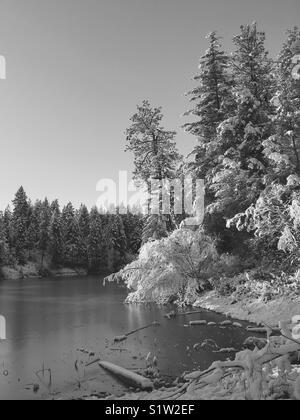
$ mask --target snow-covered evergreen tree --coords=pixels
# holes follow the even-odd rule
[[[294,262],[298,263],[299,259],[300,235],[299,217],[300,213],[300,197],[299,193],[300,183],[300,168],[299,164],[300,142],[300,81],[293,77],[293,69],[295,65],[293,61],[294,55],[300,52],[300,31],[296,28],[288,32],[288,37],[278,58],[276,71],[277,91],[272,101],[277,110],[273,118],[274,134],[264,141],[264,156],[270,162],[266,178],[266,187],[261,193],[258,199],[249,209],[230,220],[229,224],[234,225],[240,230],[246,229],[255,233],[256,243],[260,243],[267,249],[279,250],[290,254]],[[282,254],[282,258],[286,259],[286,254]]]
[[[26,243],[27,236],[28,220],[29,206],[27,196],[25,192],[23,187],[20,187],[13,201],[14,207],[12,221],[12,240],[17,260],[20,264],[24,264],[27,260]]]
[[[138,252],[141,242],[141,215],[128,212],[128,214],[100,214],[96,208],[91,211],[92,219],[91,221],[89,211],[85,205],[81,205],[79,209],[75,210],[72,204],[68,203],[61,212],[59,203],[56,199],[50,204],[48,200],[37,200],[34,205],[28,200],[24,189],[20,188],[14,200],[14,209],[12,213],[9,207],[0,214],[0,266],[5,264],[13,266],[17,264],[23,265],[30,261],[37,264],[43,275],[48,273],[49,262],[55,267],[83,268],[95,273],[100,271],[106,272],[108,268],[108,254],[110,249],[110,267],[118,269],[127,261],[127,257]],[[123,223],[126,223],[126,229]]]
[[[52,216],[55,212],[58,212],[60,215],[60,206],[58,201],[57,199],[53,201],[52,202],[50,206],[51,210],[51,212]]]
[[[11,208],[10,210],[10,206],[8,206],[5,210],[3,214],[3,222],[5,233],[5,235],[10,249],[12,246],[12,222],[13,218]]]
[[[197,83],[196,87],[187,93],[193,108],[184,114],[194,118],[193,122],[184,125],[184,129],[188,132],[197,137],[197,144],[192,153],[195,157],[195,161],[191,164],[191,168],[194,174],[198,177],[206,180],[206,188],[209,189],[211,181],[211,174],[217,163],[222,150],[216,140],[218,127],[220,123],[226,119],[233,111],[234,103],[231,92],[234,85],[234,81],[229,68],[229,56],[221,49],[220,38],[215,31],[207,35],[209,44],[209,48],[201,58],[199,68],[199,73],[194,77],[194,81]]]
[[[78,211],[78,215],[77,215],[80,233],[81,249],[81,260],[80,262],[83,267],[88,267],[88,239],[90,232],[90,227],[89,212],[86,206],[82,204],[79,209]]]
[[[218,141],[223,151],[214,173],[213,186],[216,198],[209,208],[210,212],[221,212],[225,218],[231,217],[239,212],[247,209],[251,204],[255,202],[264,187],[264,180],[267,170],[267,163],[264,153],[263,143],[272,133],[271,117],[274,111],[271,102],[274,93],[273,66],[265,47],[265,34],[257,29],[256,23],[250,25],[242,26],[240,34],[233,39],[236,49],[231,58],[232,71],[235,81],[234,95],[235,107],[232,115],[220,124]]]
[[[98,208],[93,208],[90,213],[89,222],[89,234],[87,239],[88,259],[88,267],[90,272],[92,273],[101,271],[105,271],[107,263],[106,259],[107,253],[105,247],[105,242],[103,229],[101,217],[102,218],[97,209]]]
[[[48,248],[49,242],[49,226],[50,222],[49,219],[49,215],[47,211],[47,208],[43,206],[42,209],[40,216],[39,224],[38,239],[38,248],[41,253],[41,270],[43,270],[44,266],[44,260],[46,252]]]
[[[273,171],[271,171],[268,181],[278,180],[280,182],[286,182],[287,177],[293,174],[300,178],[300,80],[296,79],[293,74],[293,70],[295,67],[294,57],[300,53],[300,32],[297,27],[292,30],[288,31],[288,38],[284,45],[278,58],[278,62],[276,72],[277,92],[272,101],[276,109],[276,113],[273,119],[273,125],[275,128],[275,133],[264,142],[264,152],[268,160],[271,162]]]
[[[111,265],[112,263],[112,270],[116,271],[126,262],[127,242],[123,221],[121,216],[117,211],[117,214],[111,216],[110,224],[109,229],[109,242],[112,260]]]
[[[164,179],[173,179],[176,175],[176,171],[180,157],[175,144],[175,132],[166,130],[161,125],[163,117],[161,108],[151,108],[149,101],[144,101],[141,106],[138,106],[137,111],[131,119],[131,126],[126,130],[127,140],[127,145],[126,150],[133,152],[135,165],[134,176],[137,182],[143,182],[143,184],[148,186],[148,189],[151,194],[159,195],[159,208],[155,217],[158,219],[158,223],[149,225],[147,217],[145,220],[145,231],[143,237],[146,241],[155,234],[155,232],[151,230],[151,226],[160,226],[160,230],[156,232],[156,235],[163,233],[164,237],[167,233],[167,227],[166,218],[162,213],[162,186],[156,191],[150,191],[151,180],[161,181]],[[150,197],[150,206],[153,201]]]
[[[90,230],[89,212],[86,206],[82,204],[79,209],[78,214],[78,221],[81,234],[83,238],[87,238],[89,236]]]
[[[63,244],[63,248],[64,264],[74,267],[80,265],[81,257],[81,238],[78,220],[75,216],[75,211],[73,205],[69,202],[64,208],[62,212],[62,216],[61,220],[62,222]]]
[[[142,214],[136,214],[132,213],[130,209],[128,209],[127,213],[121,216],[122,217],[125,233],[127,244],[127,251],[133,254],[137,254],[141,246],[141,242],[143,227],[143,218]]]
[[[27,236],[26,245],[29,252],[29,257],[31,252],[31,251],[35,249],[37,247],[39,240],[40,219],[42,208],[42,202],[40,201],[36,201],[36,203],[32,206],[31,204],[29,214],[30,214],[29,219],[29,223],[27,232]]]
[[[61,216],[58,208],[56,206],[56,210],[53,211],[50,223],[49,230],[49,246],[48,248],[51,260],[54,266],[58,266],[62,264],[63,258],[63,248],[62,235]]]
[[[0,266],[5,264],[8,262],[9,258],[9,247],[7,238],[7,234],[5,225],[4,216],[3,212],[0,212]]]

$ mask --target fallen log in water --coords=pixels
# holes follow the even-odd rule
[[[121,342],[126,340],[129,336],[146,329],[155,326],[159,326],[160,324],[156,321],[152,322],[152,323],[145,326],[144,326],[120,336],[118,336],[114,338],[114,342]]]
[[[116,336],[114,339],[114,341],[115,343],[125,341],[127,338],[127,336],[125,335],[121,336]]]
[[[98,365],[112,374],[129,383],[143,390],[153,390],[154,386],[151,380],[140,375],[136,373],[130,371],[122,367],[115,365],[109,362],[101,361],[100,361]]]
[[[198,320],[196,321],[190,321],[190,326],[203,326],[207,325],[207,321],[205,320]]]
[[[181,313],[176,314],[179,316],[187,316],[197,314],[201,314],[205,311],[203,310],[199,311],[196,311]]]
[[[232,326],[232,322],[228,320],[226,320],[222,322],[218,325],[225,327]]]
[[[141,327],[126,334],[124,335],[127,337],[131,335],[141,331],[145,329],[149,328],[153,326],[159,326],[160,324],[156,321],[153,322],[143,327]]]
[[[247,331],[252,333],[256,333],[267,334],[269,330],[269,328],[265,327],[247,327]],[[278,328],[272,328],[272,331],[276,333],[280,333],[280,329]]]
[[[179,313],[181,312],[172,311],[166,314],[165,313],[165,317],[169,319],[176,318],[178,316],[188,316],[196,314],[201,314],[205,311],[202,310],[200,311],[183,312]]]

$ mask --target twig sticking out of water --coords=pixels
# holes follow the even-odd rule
[[[44,386],[49,390],[51,389],[52,385],[52,371],[49,367],[49,369],[45,369],[44,363],[42,369],[36,372],[35,373],[36,376],[43,385]],[[41,373],[43,376],[44,379],[45,377],[45,372],[48,372],[49,374],[49,380],[48,385],[40,376]]]
[[[123,335],[122,336],[118,336],[114,338],[114,342],[120,342],[124,341],[130,336],[136,333],[154,326],[159,326],[160,324],[156,321],[153,322],[145,326],[139,328]]]
[[[161,325],[157,322],[156,321],[152,322],[152,323],[145,326],[132,331],[124,335],[127,337],[143,330],[149,328],[153,326],[157,326]]]

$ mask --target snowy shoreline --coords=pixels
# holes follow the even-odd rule
[[[47,276],[42,276],[39,272],[39,265],[34,263],[29,263],[24,266],[13,267],[5,266],[0,267],[0,280],[9,281],[27,280],[34,279],[49,277],[69,277],[86,276],[87,274],[86,270],[82,269],[72,269],[65,267],[54,269],[47,269]]]
[[[196,308],[201,308],[225,315],[243,321],[247,321],[258,324],[265,323],[271,325],[275,325],[282,321],[287,321],[291,320],[293,316],[300,314],[300,297],[290,297],[286,296],[272,300],[266,303],[259,299],[254,300],[248,299],[244,299],[237,302],[233,302],[231,297],[219,297],[215,291],[211,291],[206,293],[195,302],[193,306]]]
[[[290,321],[293,316],[300,314],[300,297],[282,297],[266,303],[259,299],[256,300],[244,299],[238,302],[233,302],[231,297],[219,297],[216,292],[212,291],[206,293],[193,304],[194,308],[200,308],[222,314],[243,321],[248,321],[252,323],[261,324],[265,323],[269,325],[275,326],[281,321]],[[243,400],[248,399],[243,389],[236,387],[235,391],[230,392],[231,384],[237,382],[237,376],[234,372],[228,379],[228,383],[223,380],[219,383],[208,384],[203,388],[196,387],[194,383],[178,385],[172,388],[162,388],[149,393],[145,392],[128,393],[120,398],[113,396],[106,398],[107,401],[122,400],[165,400],[169,399],[186,400]],[[277,368],[274,367],[268,378],[267,385],[270,389],[275,388],[266,399],[281,399],[281,395],[280,380],[278,387],[275,386],[278,376]],[[292,367],[289,373],[288,378],[290,385],[295,383],[300,374],[300,365]],[[294,399],[299,399],[298,393],[289,389],[290,395],[293,395]],[[97,397],[88,397],[84,400],[97,400]],[[198,372],[192,372],[192,376],[200,373]]]

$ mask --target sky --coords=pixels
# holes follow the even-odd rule
[[[118,179],[119,170],[133,170],[133,156],[125,152],[125,131],[138,103],[147,98],[154,106],[163,106],[165,128],[176,130],[179,150],[185,155],[191,152],[195,139],[182,131],[181,126],[187,121],[181,115],[190,107],[184,93],[193,86],[192,77],[197,71],[199,58],[208,47],[204,36],[215,29],[223,36],[223,45],[227,50],[232,51],[232,37],[238,33],[240,25],[255,22],[267,33],[267,47],[273,57],[279,52],[287,29],[299,24],[300,0],[6,0],[0,0],[0,53],[6,60],[6,80],[0,80],[0,210],[9,203],[21,184],[33,201],[46,196],[51,200],[57,198],[64,204],[71,200],[77,207],[81,202],[93,207],[99,195],[95,187],[101,178]]]

